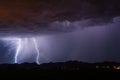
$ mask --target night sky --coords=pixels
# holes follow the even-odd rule
[[[120,62],[120,4],[119,6],[120,2],[119,0],[1,0],[0,3],[0,63],[14,63],[14,59],[15,53],[16,48],[14,48],[14,41],[11,41],[13,42],[3,40],[3,38],[12,38],[10,37],[19,38],[28,38],[33,37],[37,39],[37,44],[39,48],[40,52],[39,62],[41,63],[48,62],[55,62],[73,60],[77,60],[87,62],[92,62],[113,61]],[[21,53],[21,54],[18,59],[22,61],[19,62],[34,62],[35,60],[36,55],[34,55],[35,51],[34,51],[33,47],[29,47],[29,45],[33,46],[34,44],[30,43],[32,44],[27,43],[30,44],[25,46],[25,49],[30,50],[26,53],[30,53],[25,55],[24,49]],[[30,40],[27,41],[31,42]]]

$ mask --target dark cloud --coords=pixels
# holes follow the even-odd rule
[[[20,37],[25,36],[31,36],[36,35],[36,36],[48,34],[53,34],[58,33],[71,32],[77,30],[79,30],[90,27],[95,27],[99,25],[99,26],[102,25],[106,25],[112,23],[110,22],[114,22],[118,23],[119,21],[119,17],[115,17],[115,18],[109,20],[105,19],[107,20],[99,18],[95,19],[94,18],[86,19],[79,20],[75,21],[70,21],[66,20],[62,21],[54,21],[50,23],[43,24],[28,22],[30,23],[25,22],[27,23],[19,23],[21,24],[17,23],[13,24],[9,23],[6,23],[2,21],[1,22],[0,27],[1,25],[0,30],[0,36],[22,36]]]
[[[55,20],[74,20],[78,19],[82,17],[88,17],[105,16],[118,15],[120,12],[119,1],[117,0],[99,0],[101,1],[95,0],[10,0],[12,1],[6,0],[2,1],[0,1],[1,10],[0,12],[1,16],[0,17],[3,19],[11,20],[15,20],[16,21],[18,19],[22,20],[23,19],[28,19],[34,16],[35,17],[39,16],[40,21],[45,22]]]
[[[67,31],[67,32],[71,31],[75,29],[78,24],[80,26],[78,27],[90,26],[102,24],[106,22],[106,21],[110,21],[114,16],[118,16],[120,12],[119,1],[117,0],[99,0],[101,1],[95,0],[10,0],[4,0],[0,1],[0,34],[4,36],[5,35],[15,35],[30,34],[28,35],[34,34],[38,34],[45,33],[43,34],[58,32],[63,32]]]
[[[53,35],[48,35],[51,37],[45,38],[46,42],[44,42],[50,45],[50,49],[48,49],[48,46],[45,46],[44,51],[46,52],[46,56],[50,58],[50,61],[62,61],[74,59],[79,60],[91,62],[94,61],[100,61],[109,60],[120,61],[119,57],[120,47],[120,34],[119,36],[120,32],[119,33],[120,27],[119,28],[120,22],[120,7],[119,5],[120,1],[118,0],[1,0],[0,3],[0,38],[3,37],[8,37],[15,36],[19,37],[33,36],[33,35],[41,37],[41,35],[50,34],[55,34]],[[9,61],[12,62],[14,54],[8,56],[4,55],[7,54],[7,48],[6,50],[4,46],[3,48],[4,43],[0,41],[0,62],[5,62]],[[63,33],[61,34],[57,34],[55,33]]]
[[[70,33],[58,35],[57,34],[53,36],[50,40],[50,43],[52,47],[49,49],[52,51],[47,51],[51,54],[54,54],[50,56],[51,60],[56,61],[61,61],[74,60],[78,60],[88,62],[93,62],[110,61],[115,61],[120,62],[119,56],[120,56],[119,52],[120,52],[120,34],[119,30],[120,30],[119,24],[120,26],[119,17],[115,17],[111,23],[103,25],[97,25],[93,27],[84,28],[83,30],[76,30]]]
[[[119,19],[120,21],[120,17],[118,16],[116,17],[114,17],[109,23],[99,22],[102,19],[86,19],[78,21],[57,21],[50,23],[48,27],[42,30],[42,31],[45,30],[45,34],[46,33],[50,32],[46,30],[54,31],[53,32],[55,33],[59,31],[63,31],[66,30],[65,32],[72,29],[72,31],[68,33],[58,34],[43,36],[39,36],[38,39],[38,44],[40,47],[41,54],[42,54],[46,56],[44,57],[41,55],[40,57],[40,61],[41,63],[45,62],[49,62],[53,61],[54,62],[58,61],[77,60],[90,62],[109,61],[120,61],[119,55],[120,49],[120,31],[119,33],[120,28],[119,26],[120,24]],[[6,43],[6,40],[4,43],[0,41],[0,48],[1,54],[0,52],[1,58],[0,63],[9,62],[13,62],[14,56],[14,52],[10,52],[13,53],[13,54],[8,55],[7,49],[8,51],[9,47],[9,45],[7,48],[3,47]],[[34,60],[32,55],[31,57],[30,55],[29,59],[23,60],[23,62],[26,61],[30,62]],[[17,34],[11,34],[13,35],[20,34],[22,33],[15,32]],[[26,33],[22,34],[25,36]],[[27,31],[28,31],[28,27],[26,30]],[[15,30],[17,31],[17,27]],[[12,38],[11,36],[8,37]],[[8,32],[7,34],[9,35]],[[97,22],[98,20],[98,24]],[[26,29],[22,29],[24,30]],[[19,31],[21,32],[21,30]],[[34,31],[33,33],[35,33]],[[36,36],[35,38],[37,38]],[[6,53],[6,57],[5,55]],[[73,29],[74,28],[76,29]],[[46,60],[47,59],[49,60]]]

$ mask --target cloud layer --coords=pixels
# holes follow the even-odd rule
[[[38,35],[51,33],[62,32],[67,32],[72,31],[76,29],[81,28],[98,25],[102,25],[111,20],[114,16],[118,16],[120,12],[119,1],[117,0],[102,0],[98,1],[94,0],[55,0],[11,0],[13,1],[8,0],[0,1],[0,35],[2,36],[27,35],[37,34]]]

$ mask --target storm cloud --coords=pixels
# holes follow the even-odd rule
[[[40,63],[47,62],[65,61],[72,60],[77,60],[90,62],[107,61],[120,61],[119,55],[120,57],[120,31],[119,33],[120,27],[120,11],[119,0],[1,0],[0,3],[0,38],[1,40],[4,36],[6,39],[11,38],[25,37],[26,38],[19,38],[24,41],[24,39],[27,38],[28,42],[32,43],[29,39],[33,36],[37,41],[38,46],[41,53],[40,59]],[[8,54],[8,49],[10,48],[9,46],[5,47],[6,43],[3,39],[0,42],[0,63],[6,63],[4,62],[12,63],[14,62],[14,58],[15,54]],[[21,58],[22,62],[31,62],[35,59],[35,55],[26,55],[30,57],[29,58],[29,59],[24,56],[26,59]],[[15,48],[14,50],[13,49],[11,53],[15,53]],[[24,47],[28,49],[29,52],[29,47],[28,47],[24,44],[26,46]],[[33,53],[35,53],[34,51],[33,49]],[[31,48],[34,47],[33,45]],[[29,43],[27,44],[30,45]]]
[[[117,0],[114,0],[114,3],[112,3],[112,0],[111,0],[108,5],[108,0],[103,0],[99,1],[93,0],[54,0],[13,0],[11,1],[7,0],[3,0],[5,1],[0,1],[0,35],[3,36],[16,36],[20,35],[20,36],[24,34],[25,35],[37,35],[53,33],[60,32],[69,32],[79,28],[81,28],[98,25],[102,25],[109,22],[113,20],[113,17],[118,16],[120,12],[119,13],[120,9],[118,5],[119,5]]]

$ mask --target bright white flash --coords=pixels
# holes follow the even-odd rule
[[[15,52],[14,63],[21,63],[19,62],[26,59],[26,57],[30,57],[31,54],[35,55],[34,54],[36,55],[36,60],[35,60],[37,64],[41,64],[39,62],[39,54],[40,56],[39,48],[36,38],[4,38],[1,40],[9,42],[10,46],[12,44],[17,46],[13,46],[15,47],[13,48],[17,50]],[[10,43],[11,40],[12,43]],[[11,46],[12,48],[14,47],[12,46]]]
[[[40,55],[39,51],[36,39],[34,38],[32,38],[34,43],[37,54],[36,60],[37,64],[41,64],[39,62],[39,53]]]
[[[17,57],[21,49],[22,43],[21,44],[22,40],[20,39],[18,39],[17,47],[15,57],[15,63],[19,63],[17,61]]]

